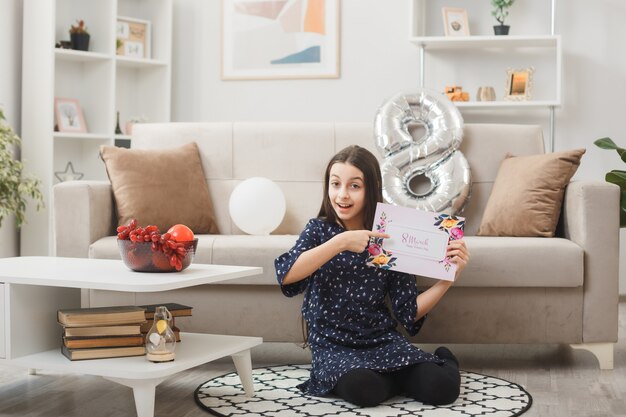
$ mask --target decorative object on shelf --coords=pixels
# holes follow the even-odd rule
[[[116,54],[123,56],[144,59],[151,59],[151,22],[146,20],[118,16],[116,27]]]
[[[453,215],[461,212],[470,195],[471,185],[471,174],[468,162],[462,153],[458,150],[463,138],[463,119],[457,107],[443,94],[421,89],[417,92],[406,94],[400,93],[385,102],[378,110],[375,120],[375,145],[383,158],[381,170],[383,184],[382,191],[384,200],[390,204],[430,211],[443,212]],[[414,126],[421,126],[423,134],[415,135]]]
[[[76,25],[71,25],[70,31],[70,40],[72,49],[84,51],[88,51],[89,47],[90,35],[85,24],[83,20],[79,20]]]
[[[246,2],[233,0],[224,0],[222,10],[222,79],[294,79],[317,78],[339,78],[339,0],[326,0]]]
[[[444,32],[446,36],[468,36],[470,35],[467,11],[463,8],[443,7],[442,9],[444,28]]]
[[[480,88],[479,86],[476,96],[476,100],[479,101],[495,101],[496,97],[495,91],[494,87],[490,86],[481,86]]]
[[[122,135],[123,133],[120,126],[119,118],[120,112],[118,111],[116,115],[116,121],[115,134],[118,135]]]
[[[87,128],[81,108],[77,99],[61,98],[55,98],[55,117],[59,132],[82,133],[87,133]]]
[[[140,123],[144,123],[148,122],[148,121],[147,117],[143,116],[139,116],[141,117],[132,117],[126,122],[125,127],[125,134],[128,135],[132,135],[132,132],[134,124]]]
[[[620,206],[620,227],[626,227],[626,198],[623,196],[626,196],[626,174],[624,170],[612,170],[606,174],[605,179],[606,182],[612,183],[620,187],[621,195],[622,196]],[[626,162],[626,149],[620,147],[613,142],[611,138],[605,137],[594,141],[595,145],[602,149],[612,150],[616,150],[623,162]]]
[[[167,362],[175,360],[176,338],[171,326],[172,316],[165,306],[160,306],[155,309],[153,326],[146,336],[146,358],[152,362]]]
[[[268,235],[279,226],[283,219],[286,209],[286,204],[284,194],[277,184],[269,179],[261,177],[253,177],[245,180],[235,187],[229,199],[229,213],[234,223],[244,232],[253,235]]]
[[[465,102],[470,100],[469,92],[462,91],[462,86],[446,86],[444,90],[445,95],[452,101],[461,101]]]
[[[67,163],[64,171],[58,171],[54,173],[55,177],[61,182],[70,181],[80,180],[84,177],[84,173],[75,171],[71,161]]]
[[[55,48],[60,49],[73,49],[71,41],[63,40],[56,42],[55,47]]]
[[[6,121],[3,111],[0,108],[0,176],[2,184],[0,188],[0,226],[2,225],[2,221],[6,216],[14,215],[16,220],[16,224],[19,228],[25,221],[25,214],[27,198],[37,201],[37,210],[44,206],[43,199],[40,189],[41,184],[39,179],[23,175],[23,166],[22,162],[14,158],[14,148],[21,146],[21,140]]]
[[[507,75],[505,95],[505,100],[518,101],[530,100],[532,95],[533,81],[534,68],[533,66],[523,69],[507,69]]]
[[[491,0],[491,3],[494,8],[491,13],[499,23],[499,25],[494,25],[494,35],[508,35],[510,26],[504,24],[506,17],[508,17],[509,13],[508,9],[514,4],[515,0]]]

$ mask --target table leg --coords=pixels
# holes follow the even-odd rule
[[[156,386],[162,382],[165,378],[147,379],[137,380],[139,379],[130,379],[105,377],[105,379],[127,386],[133,389],[133,393],[134,397],[137,414],[137,417],[154,417],[155,399],[155,392]]]
[[[254,391],[252,375],[252,368],[251,361],[250,350],[244,350],[244,351],[231,355],[236,369],[242,383],[245,392],[247,396],[252,397],[254,396]]]

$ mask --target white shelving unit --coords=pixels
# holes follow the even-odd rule
[[[542,34],[496,36],[483,34],[466,36],[445,37],[433,22],[440,11],[439,3],[426,0],[412,0],[410,41],[419,48],[420,60],[420,74],[419,83],[420,87],[426,87],[442,92],[444,85],[434,85],[429,79],[429,72],[426,66],[429,57],[437,54],[441,60],[455,59],[454,54],[471,52],[475,59],[487,62],[496,55],[501,56],[511,56],[513,62],[528,62],[541,61],[541,75],[544,79],[544,85],[551,87],[539,95],[537,99],[525,101],[507,101],[502,99],[484,102],[472,100],[467,102],[454,102],[462,110],[479,110],[495,112],[504,109],[549,109],[550,127],[548,147],[552,151],[554,147],[554,111],[561,103],[562,48],[560,35],[555,35],[555,20],[556,0],[550,0],[550,34]],[[478,73],[469,73],[462,76],[465,80],[478,80],[477,85],[494,85],[491,73],[485,76]],[[464,2],[460,7],[471,6],[471,3]]]
[[[22,95],[22,157],[26,172],[41,179],[46,208],[37,212],[30,204],[27,210],[27,224],[22,227],[21,255],[52,255],[51,188],[58,181],[53,173],[63,171],[70,161],[75,170],[84,174],[83,180],[103,180],[107,178],[104,166],[99,157],[99,146],[131,141],[128,135],[115,135],[116,113],[120,111],[120,126],[124,129],[127,120],[138,116],[152,122],[170,122],[171,102],[171,51],[173,0],[52,0],[48,1],[24,0],[24,13]],[[140,59],[116,55],[116,26],[118,15],[151,22],[151,57]],[[78,99],[87,127],[87,133],[55,132],[54,98]],[[54,48],[57,42],[69,39],[69,28],[79,20],[84,20],[90,34],[89,51],[80,51]]]

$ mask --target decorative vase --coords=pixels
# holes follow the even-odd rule
[[[71,33],[70,35],[71,45],[74,50],[88,51],[89,45],[90,35],[87,33]]]
[[[175,360],[176,337],[172,329],[172,316],[165,306],[156,307],[152,326],[146,336],[146,356],[149,361],[154,362],[167,362]]]
[[[476,100],[479,101],[493,101],[496,99],[495,94],[495,90],[493,87],[489,86],[481,86],[483,87],[479,87],[476,96]]]
[[[493,26],[494,30],[494,34],[497,35],[508,35],[510,27],[509,25],[495,25]]]

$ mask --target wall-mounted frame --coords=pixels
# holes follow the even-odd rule
[[[60,98],[55,98],[55,102],[54,107],[57,130],[60,132],[79,133],[87,133],[87,128],[83,114],[78,99]]]
[[[222,0],[222,80],[249,79],[284,79],[339,78],[339,0],[312,0],[263,2],[247,2],[232,0]]]
[[[442,10],[445,36],[469,36],[470,34],[467,10],[463,8],[443,7]]]
[[[116,23],[116,54],[123,56],[142,59],[151,59],[151,23],[150,21],[127,17],[118,16]]]
[[[534,67],[529,67],[524,69],[507,69],[506,86],[504,97],[505,100],[522,101],[531,99],[533,86]]]

